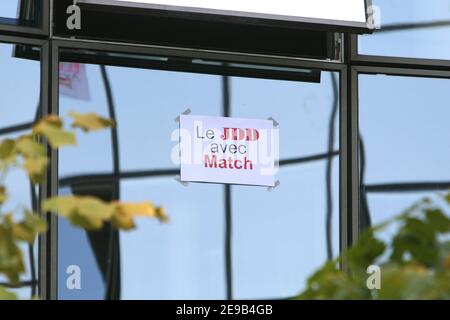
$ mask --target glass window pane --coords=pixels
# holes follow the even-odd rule
[[[170,177],[166,178],[147,179],[124,181],[121,185],[121,201],[141,201],[146,198],[155,200],[159,204],[164,205],[170,216],[171,221],[164,225],[155,220],[143,219],[139,220],[135,231],[120,234],[122,253],[122,299],[225,299],[224,243],[224,230],[223,225],[224,211],[223,191],[221,185],[212,185],[198,184],[185,187]]]
[[[35,119],[39,105],[40,79],[40,49],[20,45],[0,44],[0,90],[0,141],[9,138],[16,138],[29,132],[25,130]],[[0,182],[8,189],[8,201],[2,205],[1,213],[13,213],[16,220],[21,219],[24,208],[36,211],[32,203],[37,203],[38,191],[32,188],[27,175],[24,171],[17,168],[13,168],[7,171]],[[20,276],[21,287],[14,290],[20,298],[29,299],[35,291],[31,290],[37,278],[37,242],[32,248],[23,243],[20,247],[22,251],[25,264],[25,272]],[[8,282],[5,277],[0,276],[0,283]],[[23,52],[32,52],[31,56],[26,56]],[[36,272],[32,274],[33,264]]]
[[[105,85],[102,79],[101,70],[98,65],[82,64],[72,64],[60,63],[60,86],[59,111],[61,116],[68,116],[71,111],[82,113],[94,112],[102,116],[110,117],[108,106],[108,102],[105,89]],[[111,133],[109,129],[91,134],[77,133],[77,148],[65,148],[60,151],[59,172],[66,177],[77,174],[102,173],[111,173],[113,165],[112,162],[112,152]]]
[[[60,193],[92,194],[110,201],[118,191],[121,201],[137,201],[150,200],[165,207],[171,220],[167,225],[150,219],[138,219],[136,231],[109,234],[114,240],[108,240],[108,229],[93,234],[78,230],[61,221],[59,228],[59,284],[64,287],[69,265],[83,266],[84,273],[91,273],[89,286],[75,293],[60,287],[60,298],[67,299],[93,297],[101,299],[116,285],[117,297],[124,299],[227,299],[226,228],[226,194],[224,185],[190,183],[186,188],[174,179],[180,168],[171,161],[171,154],[178,141],[171,140],[171,134],[178,126],[174,119],[189,107],[195,115],[225,116],[223,77],[218,75],[108,66],[104,69],[95,65],[79,65],[75,67],[61,66],[60,83],[60,112],[65,115],[71,110],[82,112],[94,111],[109,117],[112,105],[116,115],[120,171],[118,176],[113,175],[113,139],[110,131],[82,136],[78,148],[62,149],[59,157]],[[282,168],[278,177],[282,185],[271,193],[265,188],[231,186],[232,254],[234,298],[282,298],[294,295],[302,289],[307,276],[327,258],[326,216],[328,196],[331,204],[331,250],[336,256],[339,246],[339,158],[328,150],[330,130],[334,133],[333,151],[339,151],[339,108],[338,73],[322,72],[319,83],[234,77],[229,77],[229,116],[266,119],[273,116],[280,123]],[[89,95],[61,89],[74,81],[67,75],[84,69],[86,76],[76,77],[87,84]],[[106,281],[106,270],[114,270],[113,280]],[[106,254],[108,243],[113,243],[112,259]],[[317,161],[311,162],[303,160],[313,155],[321,155]],[[331,171],[330,180],[325,179],[329,158]],[[113,99],[107,99],[107,86],[111,89]],[[73,251],[75,242],[80,242],[79,250]],[[105,267],[105,260],[115,261]],[[327,183],[332,193],[327,193]]]
[[[113,67],[108,69],[114,94],[118,120],[121,127],[119,131],[119,141],[125,141],[120,144],[121,168],[126,171],[139,170],[144,170],[148,168],[169,168],[174,166],[171,160],[171,152],[175,143],[170,143],[170,138],[173,131],[177,126],[174,119],[188,108],[195,114],[215,116],[221,113],[221,77],[214,75],[193,75],[189,73]],[[133,85],[130,85],[130,77],[132,77]],[[126,143],[126,141],[134,141],[137,143]]]
[[[0,76],[0,128],[6,128],[32,122],[35,118],[40,96],[40,72],[39,49],[20,45],[14,45],[0,44],[0,65],[1,69]]]
[[[363,145],[365,167],[363,184],[362,205],[367,199],[369,216],[363,206],[361,212],[363,219],[368,218],[375,224],[401,213],[416,201],[441,190],[446,184],[450,185],[450,174],[448,167],[450,160],[450,152],[448,141],[450,130],[447,122],[450,117],[450,108],[447,102],[450,97],[450,80],[396,76],[374,75],[359,75],[360,128]]]
[[[327,258],[327,249],[325,228],[326,224],[326,186],[325,182],[326,160],[307,164],[299,164],[282,168],[278,176],[282,184],[273,192],[269,192],[265,189],[259,189],[244,187],[233,187],[233,212],[234,224],[233,255],[235,299],[280,299],[292,297],[299,293],[306,285],[305,281]],[[333,166],[333,176],[331,181],[333,206],[332,207],[332,247],[334,254],[338,255],[339,245],[339,164],[339,159],[335,158]]]
[[[18,8],[19,0],[3,0],[0,4],[0,17],[16,18],[18,10]]]
[[[290,139],[280,139],[280,159],[286,159],[317,154],[326,153],[328,146],[328,138],[329,120],[334,107],[337,106],[338,92],[333,92],[333,81],[337,81],[338,75],[333,73],[322,72],[319,83],[243,78],[233,78],[231,83],[232,97],[232,112],[233,116],[245,118],[266,118],[271,117],[275,119],[282,125],[280,134],[284,137],[293,137]],[[335,139],[334,147],[337,151],[339,147],[339,139]],[[335,136],[339,137],[338,126],[336,121]]]
[[[359,54],[431,59],[450,59],[450,43],[448,40],[450,37],[450,2],[447,0],[435,0],[431,1],[415,0],[373,0],[373,4],[379,7],[381,18],[381,30],[375,31],[374,35],[365,35],[359,37]]]

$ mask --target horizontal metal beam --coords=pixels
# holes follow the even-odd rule
[[[450,181],[445,182],[420,182],[398,183],[372,184],[367,184],[361,187],[368,193],[391,193],[414,192],[439,191],[443,191],[450,190]]]
[[[196,49],[179,48],[171,47],[143,45],[117,43],[111,42],[103,42],[88,40],[80,40],[60,38],[55,37],[55,42],[61,48],[98,51],[131,54],[160,56],[187,57],[195,59],[201,59],[228,62],[255,64],[286,67],[293,67],[315,69],[320,69],[326,71],[342,71],[345,67],[342,63],[323,61],[308,60],[296,58],[280,56],[270,56],[253,54],[224,52]]]

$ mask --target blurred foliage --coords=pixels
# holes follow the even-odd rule
[[[22,135],[15,139],[6,139],[0,142],[0,275],[5,276],[12,285],[19,284],[20,275],[25,272],[25,266],[20,244],[27,243],[32,244],[38,235],[47,231],[47,224],[44,218],[44,213],[49,212],[57,214],[68,219],[73,225],[89,230],[101,229],[106,222],[111,222],[117,229],[130,230],[136,227],[134,221],[135,217],[149,217],[156,218],[165,223],[168,218],[163,208],[157,207],[150,202],[134,203],[124,203],[117,201],[108,203],[96,198],[88,196],[74,196],[54,197],[44,201],[38,213],[34,213],[29,209],[21,207],[10,212],[3,212],[3,205],[8,202],[8,191],[4,183],[6,176],[11,169],[16,168],[24,170],[33,184],[43,183],[49,162],[47,150],[43,142],[47,141],[51,148],[55,149],[66,146],[75,146],[77,142],[75,133],[64,128],[63,118],[52,115],[34,124],[30,134]],[[78,128],[85,132],[90,132],[109,128],[115,125],[111,120],[99,116],[94,113],[82,114],[71,112],[70,117],[72,121],[71,128]],[[0,286],[0,300],[18,298],[15,294]],[[14,219],[17,215],[21,216],[19,220]]]
[[[448,213],[450,202],[450,194],[438,194],[433,200],[429,198],[422,199],[397,217],[380,225],[364,231],[355,245],[335,260],[328,262],[313,274],[307,281],[307,288],[295,299],[326,299],[330,300],[353,299],[365,300],[374,299],[389,300],[400,299],[431,300],[450,299],[450,220]],[[367,283],[371,274],[367,268],[372,265],[380,267],[380,289],[369,289]],[[376,236],[387,230],[397,230],[390,240],[386,243]],[[340,267],[341,263],[346,266],[346,272],[342,271]]]

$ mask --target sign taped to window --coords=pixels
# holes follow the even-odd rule
[[[277,171],[276,161],[278,160],[278,142],[279,136],[278,129],[274,127],[274,121],[270,120],[231,118],[187,115],[180,115],[180,134],[181,182],[202,182],[260,186],[275,187],[275,175]]]

